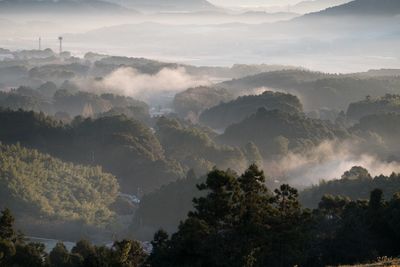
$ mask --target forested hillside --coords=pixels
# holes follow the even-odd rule
[[[189,211],[193,209],[192,202],[193,198],[201,195],[202,193],[198,191],[196,185],[204,182],[205,178],[203,177],[200,178],[196,177],[194,172],[189,172],[186,178],[184,178],[163,186],[159,189],[151,193],[144,196],[138,209],[135,214],[134,219],[130,228],[130,232],[137,238],[141,240],[147,240],[151,239],[156,231],[162,229],[170,233],[177,231],[180,222],[185,219]]]
[[[0,145],[0,181],[1,189],[0,198],[1,208],[10,207],[19,216],[30,216],[47,220],[82,221],[87,224],[99,226],[106,225],[112,221],[114,215],[109,206],[115,201],[119,190],[119,186],[115,177],[102,171],[101,167],[88,167],[65,162],[34,150],[24,148],[19,145]]]
[[[54,115],[61,120],[69,122],[76,116],[90,117],[103,116],[109,114],[114,114],[121,113],[121,111],[126,110],[128,115],[133,118],[148,122],[150,117],[149,111],[149,107],[146,103],[134,99],[130,97],[126,97],[112,94],[97,94],[81,91],[73,83],[65,82],[58,88],[53,82],[48,82],[35,89],[23,86],[6,93],[0,91],[0,107],[15,110],[23,109],[29,111],[43,112],[49,115]]]
[[[263,172],[253,165],[240,176],[232,173],[216,170],[209,173],[206,180],[198,188],[206,194],[193,200],[194,208],[180,225],[178,231],[171,236],[163,231],[156,232],[153,241],[153,251],[147,259],[151,266],[187,266],[195,263],[201,266],[265,266],[292,266],[296,265],[313,266],[325,266],[372,261],[382,255],[397,255],[398,249],[393,246],[399,239],[397,227],[399,220],[399,195],[397,194],[388,201],[384,200],[382,192],[379,188],[372,191],[368,201],[357,200],[353,201],[326,196],[322,198],[318,208],[312,211],[301,207],[296,189],[284,184],[272,192],[264,185],[265,177]]]
[[[268,110],[278,110],[289,113],[301,113],[303,110],[300,100],[295,96],[289,94],[270,92],[272,91],[266,91],[259,95],[252,95],[240,97],[235,100],[212,107],[203,112],[200,117],[200,122],[215,129],[224,129],[230,125],[241,121],[256,112],[260,108],[264,108]]]
[[[398,224],[399,220],[399,192],[386,201],[382,190],[374,189],[370,192],[368,200],[354,200],[326,195],[322,197],[317,208],[312,210],[303,208],[299,201],[298,191],[285,183],[273,191],[263,184],[266,180],[264,173],[255,165],[251,165],[243,174],[239,175],[232,172],[213,169],[198,187],[200,195],[193,199],[193,207],[174,234],[170,235],[162,230],[156,232],[152,241],[152,251],[148,254],[144,253],[143,247],[135,240],[114,241],[111,249],[106,246],[96,246],[87,241],[79,241],[69,252],[61,242],[56,245],[49,254],[45,253],[44,246],[26,242],[15,230],[13,217],[8,209],[4,210],[0,218],[0,240],[2,252],[0,259],[0,263],[12,266],[14,264],[34,264],[39,267],[48,266],[91,266],[95,263],[104,266],[127,266],[131,267],[150,266],[192,266],[194,262],[200,266],[246,266],[249,262],[254,266],[327,266],[384,260],[386,255],[389,257],[398,255],[399,251],[395,244],[399,242]],[[164,191],[172,190],[172,185]],[[350,172],[348,178],[354,178]]]
[[[193,127],[182,125],[178,120],[161,117],[157,122],[156,129],[156,133],[166,153],[170,158],[179,161],[181,165],[193,170],[197,173],[201,174],[205,174],[215,166],[222,168],[231,168],[237,171],[241,171],[245,169],[249,160],[258,156],[253,153],[247,153],[239,148],[234,146],[225,146],[216,144],[213,139],[209,136],[208,132],[200,128]]]
[[[276,110],[269,111],[264,108],[260,108],[257,112],[240,122],[229,126],[224,133],[218,138],[221,142],[232,145],[244,145],[249,142],[254,142],[259,149],[263,157],[270,157],[276,155],[281,155],[286,153],[290,150],[299,151],[306,149],[319,144],[322,140],[332,140],[336,138],[345,138],[348,134],[345,129],[327,122],[308,118],[301,114],[291,114]]]
[[[377,98],[371,98],[370,96],[366,96],[364,100],[350,104],[347,111],[347,117],[352,120],[356,121],[360,119],[369,115],[374,115],[388,113],[400,113],[400,95],[392,95],[388,94],[384,96]]]
[[[359,123],[350,128],[350,131],[360,136],[375,135],[379,138],[383,150],[386,146],[389,151],[392,151],[394,159],[398,158],[398,152],[400,148],[398,141],[398,137],[400,132],[399,121],[400,123],[400,115],[393,113],[389,113],[385,114],[377,114],[366,116],[360,119]]]
[[[233,90],[239,90],[258,88],[274,89],[297,95],[302,101],[303,106],[307,110],[317,110],[322,108],[337,109],[347,109],[348,105],[353,102],[359,101],[367,96],[374,97],[380,97],[386,94],[398,94],[400,91],[400,80],[398,76],[392,75],[377,77],[365,76],[358,74],[338,75],[307,71],[297,70],[289,70],[285,71],[268,72],[220,83],[222,87]]]
[[[226,102],[230,101],[234,99],[234,95],[226,89],[215,88],[211,87],[199,87],[195,88],[191,88],[184,91],[175,95],[173,104],[176,112],[182,117],[190,119],[196,122],[201,113],[208,108],[215,106],[222,102]]]
[[[0,0],[0,166],[0,267],[289,267],[384,266],[397,265],[400,256],[400,0]]]
[[[93,119],[76,118],[71,125],[64,125],[44,115],[32,112],[2,110],[0,114],[0,140],[5,143],[20,143],[25,146],[34,148],[65,160],[81,164],[100,165],[107,171],[116,175],[123,191],[129,193],[136,193],[140,191],[148,192],[168,182],[183,176],[182,167],[177,163],[166,159],[162,147],[151,130],[141,122],[129,119],[124,116],[108,117]]]

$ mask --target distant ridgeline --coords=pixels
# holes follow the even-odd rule
[[[111,0],[116,2],[121,3],[125,6],[133,8],[140,10],[149,11],[198,11],[213,10],[217,10],[218,8],[210,3],[209,1],[205,0],[120,0],[122,1]]]
[[[227,103],[222,103],[203,112],[200,117],[200,122],[215,129],[222,129],[239,122],[256,112],[260,108],[264,108],[268,110],[279,110],[290,113],[301,113],[303,110],[302,105],[297,97],[292,95],[276,92],[267,91],[259,95],[252,95],[239,97],[237,99]]]
[[[6,12],[9,14],[45,14],[49,13],[56,14],[69,14],[71,13],[85,15],[103,14],[122,15],[132,15],[138,12],[122,7],[116,4],[110,3],[109,1],[95,0],[60,0],[56,1],[50,0],[28,0],[30,1],[22,0],[0,0],[0,14]]]
[[[347,117],[352,120],[356,121],[360,119],[369,115],[374,115],[389,113],[395,113],[400,114],[400,95],[385,94],[387,95],[381,97],[375,98],[368,96],[364,100],[350,104],[347,111]]]
[[[35,89],[28,87],[22,86],[7,92],[0,92],[0,107],[7,108],[14,110],[22,109],[35,111],[53,115],[59,119],[67,122],[71,121],[73,117],[77,116],[90,117],[97,117],[120,114],[126,114],[127,116],[147,122],[150,120],[149,107],[146,103],[134,99],[130,97],[121,96],[112,94],[103,94],[99,95],[92,93],[80,91],[78,87],[72,83],[65,81],[59,88],[52,82],[47,82]]]
[[[235,99],[234,94],[228,90],[222,88],[208,87],[197,87],[195,88],[190,88],[182,92],[176,94],[174,98],[173,104],[175,111],[180,116],[183,118],[188,119],[194,122],[197,122],[198,118],[203,111],[209,108],[211,108],[223,102],[227,102]]]
[[[314,16],[349,16],[347,17],[356,16],[392,16],[400,14],[400,5],[399,1],[395,0],[355,0],[338,6],[332,7],[325,10],[313,13],[308,15],[309,17]]]
[[[258,147],[263,157],[267,158],[273,156],[286,154],[289,150],[298,152],[316,145],[325,140],[332,140],[336,138],[344,138],[349,137],[348,131],[344,128],[326,121],[317,120],[308,118],[303,114],[299,113],[287,113],[277,110],[270,111],[260,107],[257,112],[238,123],[228,127],[223,134],[218,137],[219,141],[225,144],[230,144],[243,145],[251,141]]]
[[[347,109],[348,105],[353,102],[359,101],[367,96],[376,97],[380,97],[386,94],[400,94],[400,77],[396,71],[375,71],[342,75],[321,73],[302,70],[285,70],[277,71],[267,72],[228,81],[219,84],[219,86],[234,92],[239,92],[248,89],[262,88],[283,91],[294,94],[300,98],[305,110],[316,110],[324,108],[343,110]]]

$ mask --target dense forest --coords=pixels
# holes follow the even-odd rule
[[[400,113],[400,99],[399,95],[394,95],[386,94],[385,96],[377,98],[372,98],[368,95],[365,100],[353,103],[350,104],[347,111],[347,117],[351,120],[357,121],[366,116],[371,115],[390,113]]]
[[[284,70],[280,71],[262,73],[221,83],[220,86],[234,91],[262,87],[285,91],[296,95],[303,100],[303,104],[306,110],[313,110],[322,107],[341,110],[346,109],[349,104],[356,101],[359,101],[367,96],[376,97],[380,97],[386,94],[399,94],[398,88],[399,88],[400,79],[396,74],[387,76],[381,76],[378,72],[375,76],[372,72],[367,75],[359,74],[347,75],[325,74],[327,73],[314,72],[303,70]]]
[[[81,115],[84,117],[103,116],[107,114],[119,114],[126,110],[126,114],[131,117],[146,121],[150,120],[149,108],[146,103],[127,97],[111,94],[105,94],[99,95],[87,92],[80,91],[73,83],[65,82],[60,86],[60,90],[53,82],[47,82],[36,89],[25,87],[19,87],[7,93],[0,91],[0,107],[16,110],[21,109],[42,112],[53,115],[57,118],[64,121],[69,122],[76,116]]]
[[[400,0],[0,0],[0,267],[361,267],[400,266],[400,36]]]
[[[115,177],[102,171],[100,167],[89,167],[63,162],[48,155],[42,154],[35,150],[30,150],[17,145],[0,145],[0,182],[1,188],[0,201],[2,208],[9,207],[19,214],[51,219],[74,220],[80,220],[88,224],[102,225],[111,222],[114,213],[108,208],[116,199],[119,187]]]
[[[12,234],[0,236],[0,266],[132,267],[136,266],[321,266],[372,262],[382,256],[397,257],[399,200],[400,146],[398,142],[400,120],[399,107],[400,84],[397,70],[373,70],[361,73],[335,74],[316,72],[288,66],[254,65],[237,65],[230,67],[199,67],[137,58],[119,57],[90,53],[81,58],[64,55],[62,63],[52,50],[7,52],[15,55],[13,60],[0,61],[0,208],[4,210],[1,229]],[[31,236],[70,241],[76,246],[72,250],[61,243],[50,247],[28,242]],[[165,85],[164,76],[171,76],[185,81],[176,88]],[[28,236],[24,239],[15,229],[21,230]],[[216,80],[202,83],[205,76]],[[15,225],[11,227],[13,220],[8,207],[15,217]],[[153,239],[149,250],[145,242]]]
[[[221,142],[228,144],[244,144],[251,141],[255,143],[260,150],[261,155],[265,157],[284,154],[291,150],[300,150],[308,149],[313,146],[318,144],[324,140],[328,140],[336,138],[344,138],[348,135],[347,130],[337,125],[332,124],[328,121],[324,121],[308,118],[301,114],[296,113],[292,114],[276,110],[268,110],[261,106],[255,113],[238,123],[230,125],[221,136],[218,137]]]
[[[18,142],[22,145],[40,150],[65,160],[81,164],[100,165],[107,171],[112,173],[118,177],[119,181],[125,192],[137,193],[138,188],[146,192],[153,189],[162,184],[183,176],[182,169],[178,163],[166,159],[162,148],[158,140],[150,129],[141,122],[123,116],[104,117],[97,119],[85,119],[78,116],[71,124],[65,125],[41,113],[3,110],[0,114],[1,127],[0,132],[0,139],[5,143],[13,143]],[[135,169],[134,173],[131,168]]]
[[[240,97],[233,101],[226,103],[222,103],[207,110],[202,113],[200,118],[200,122],[215,129],[224,128],[228,126],[241,121],[247,117],[255,113],[257,109],[262,107],[268,110],[278,110],[290,113],[301,113],[303,110],[302,105],[299,99],[293,95],[280,93],[277,93],[266,91],[260,95],[252,95]]]
[[[0,219],[0,262],[6,266],[64,266],[68,267],[91,266],[115,266],[120,267],[161,266],[320,266],[371,261],[380,256],[397,256],[399,251],[396,245],[400,237],[398,230],[400,201],[398,193],[388,200],[384,200],[382,190],[376,188],[370,192],[369,200],[355,200],[327,195],[323,196],[317,208],[313,210],[301,208],[297,190],[285,184],[272,191],[266,186],[264,173],[256,165],[252,165],[241,175],[228,171],[214,169],[197,188],[204,193],[193,200],[193,209],[180,224],[178,230],[170,237],[163,229],[156,232],[153,239],[151,253],[145,252],[141,244],[131,240],[115,241],[112,246],[97,246],[83,240],[76,243],[70,252],[59,242],[49,253],[45,252],[43,245],[26,242],[21,234],[17,234],[14,228],[14,220],[9,210],[5,208]]]
[[[356,166],[345,172],[340,179],[338,179],[327,181],[322,181],[317,185],[315,185],[302,191],[300,195],[300,200],[303,205],[310,208],[314,208],[317,207],[320,200],[324,195],[330,195],[332,196],[355,200],[360,199],[367,200],[371,191],[377,188],[383,191],[387,199],[388,198],[394,195],[399,191],[400,185],[400,176],[394,172],[389,176],[379,175],[381,176],[371,177],[367,170],[358,166]]]

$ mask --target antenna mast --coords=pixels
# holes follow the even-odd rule
[[[62,47],[63,37],[59,36],[61,37],[58,37],[59,43],[59,53],[61,56],[62,52]]]

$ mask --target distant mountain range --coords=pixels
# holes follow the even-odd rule
[[[198,11],[213,10],[217,10],[218,8],[206,0],[107,0],[109,1],[126,7],[144,11]]]
[[[352,0],[306,0],[308,1],[303,1],[290,7],[290,12],[301,13],[307,13],[316,12],[332,7],[341,5],[349,2]]]
[[[391,16],[400,15],[400,0],[357,0],[341,5],[329,8],[318,12],[312,13],[306,16],[367,16],[365,15],[374,16]]]
[[[0,0],[0,13],[26,13],[30,14],[35,13],[63,13],[70,14],[68,13],[81,14],[126,14],[139,13],[131,9],[126,8],[116,4],[104,1],[98,0],[60,0],[56,1],[50,0]]]

